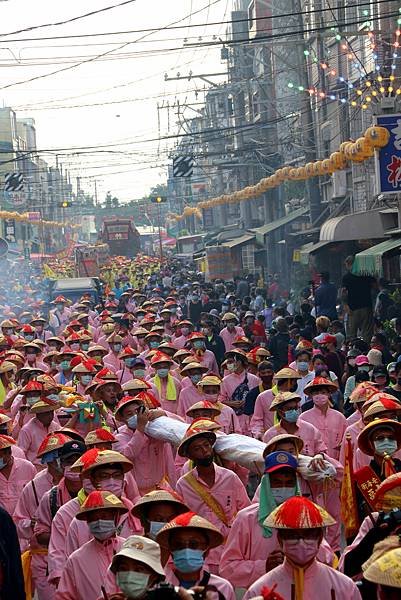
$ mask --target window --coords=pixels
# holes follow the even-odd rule
[[[255,23],[255,16],[256,18],[255,9],[255,1],[253,0],[250,4],[248,8],[248,13],[249,27],[250,31],[253,27]]]

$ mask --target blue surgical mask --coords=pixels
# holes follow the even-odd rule
[[[173,560],[175,566],[180,572],[185,573],[193,573],[198,571],[203,568],[204,560],[203,551],[187,548],[182,549],[174,551],[172,554]]]
[[[127,367],[132,367],[136,359],[134,358],[136,357],[127,357],[123,359],[124,362]]]
[[[142,597],[145,593],[147,589],[149,582],[150,575],[144,573],[133,571],[118,571],[116,574],[116,583],[123,593],[127,598],[138,598]]]
[[[26,400],[26,402],[28,406],[32,406],[37,402],[40,400],[41,396],[39,395],[37,396],[27,397]]]
[[[159,344],[159,342],[155,340],[149,342],[149,347],[152,349],[158,348]]]
[[[33,337],[35,336],[29,334],[25,335],[25,340],[30,341],[31,341],[35,338]]]
[[[156,537],[160,530],[164,527],[166,523],[164,522],[150,521],[150,525],[149,536],[152,540],[156,540]]]
[[[63,311],[64,307],[64,304],[57,304],[56,307],[59,311]]]
[[[201,340],[195,340],[193,344],[195,349],[203,349],[204,347],[204,342]]]
[[[86,374],[81,376],[81,383],[84,385],[90,385],[88,384],[92,382],[93,376],[89,374]]]
[[[116,525],[114,520],[108,520],[100,519],[95,521],[88,523],[89,530],[93,537],[97,538],[99,540],[105,540],[111,537],[115,534],[116,530]]]
[[[135,369],[134,372],[134,376],[137,378],[141,378],[142,380],[145,376],[145,369]]]
[[[59,400],[59,395],[57,394],[51,394],[47,395],[47,398],[54,402],[60,401]]]
[[[389,438],[385,438],[383,439],[374,441],[374,446],[377,454],[383,457],[385,453],[391,456],[397,451],[398,446],[397,441]]]
[[[301,409],[291,409],[284,412],[284,418],[287,422],[294,423],[297,421],[301,413]]]
[[[113,351],[116,352],[120,352],[122,347],[121,344],[114,344],[113,347]]]
[[[297,362],[297,367],[298,371],[308,371],[309,365],[309,363],[305,361],[301,361]]]
[[[169,370],[168,368],[164,368],[160,369],[157,369],[157,375],[161,378],[166,378],[168,376]]]
[[[201,380],[202,376],[199,374],[194,374],[190,376],[190,379],[195,386]]]
[[[70,368],[70,361],[68,360],[62,360],[59,365],[60,369],[63,371],[68,371]]]
[[[81,349],[86,352],[89,348],[89,343],[81,343]]]
[[[127,424],[127,425],[130,429],[135,430],[137,427],[137,415],[133,415],[128,419]]]
[[[7,462],[3,459],[5,458],[0,457],[0,470],[1,470],[7,466]]]

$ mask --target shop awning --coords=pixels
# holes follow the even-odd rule
[[[349,241],[363,239],[375,239],[385,237],[385,233],[383,223],[381,216],[381,211],[370,211],[354,213],[333,218],[326,221],[322,224],[320,234],[320,241],[334,242],[343,241]]]
[[[309,256],[320,249],[330,244],[332,242],[324,241],[318,241],[320,242],[306,244],[300,248],[300,263],[307,265],[309,262]]]
[[[223,243],[222,246],[230,248],[233,248],[241,245],[255,240],[255,235],[251,234],[245,234],[242,236],[234,239]]]
[[[401,238],[392,238],[378,244],[355,255],[354,263],[352,272],[355,274],[382,276],[383,274],[383,269],[382,258],[386,253],[395,252],[401,248]]]
[[[272,232],[290,223],[296,219],[305,215],[308,213],[308,208],[304,207],[305,208],[300,208],[286,215],[259,228],[252,229],[250,230],[256,234],[256,241],[261,244],[264,244],[265,237]]]

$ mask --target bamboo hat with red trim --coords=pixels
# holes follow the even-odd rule
[[[401,445],[401,423],[391,419],[375,419],[365,426],[358,436],[357,441],[359,449],[365,454],[372,456],[374,455],[374,447],[371,441],[371,437],[374,431],[378,429],[385,429],[390,430],[394,433],[399,449]]]
[[[120,453],[112,450],[100,450],[96,448],[92,448],[86,452],[72,465],[71,470],[82,473],[80,474],[86,473],[98,467],[114,464],[118,464],[121,465],[125,473],[131,470],[133,466],[132,462],[130,460]]]
[[[367,400],[372,396],[378,393],[377,387],[371,382],[360,382],[355,388],[350,395],[349,399],[351,403],[363,403]]]
[[[11,436],[5,435],[0,435],[0,450],[2,450],[10,447],[16,444],[16,442]]]
[[[120,515],[129,512],[127,508],[119,498],[109,491],[100,491],[96,490],[91,492],[87,497],[75,517],[79,520],[87,520],[87,516],[88,514],[97,510],[104,510],[117,511]]]
[[[141,497],[135,504],[131,511],[132,515],[139,518],[143,515],[144,509],[151,506],[152,504],[160,502],[172,504],[176,508],[178,513],[185,513],[189,511],[189,509],[179,495],[171,491],[158,489],[150,492]]]
[[[117,441],[115,437],[109,430],[102,428],[97,428],[97,429],[90,431],[86,436],[84,440],[85,444],[88,448],[95,445],[99,443],[109,442],[113,443]]]
[[[323,377],[316,377],[306,385],[303,391],[309,396],[311,392],[316,391],[322,388],[328,389],[330,393],[332,393],[338,390],[338,386],[335,383],[328,379]]]
[[[263,452],[263,459],[269,454],[277,450],[277,445],[281,442],[293,442],[297,449],[298,453],[301,453],[304,444],[303,440],[299,437],[292,434],[285,433],[283,434],[279,434],[270,439],[267,444]]]
[[[173,360],[167,355],[162,352],[158,351],[157,351],[152,358],[150,362],[151,366],[162,363],[166,363],[173,364]]]
[[[173,519],[161,529],[156,538],[157,543],[164,547],[169,548],[170,542],[170,533],[173,532],[173,538],[175,533],[178,529],[187,528],[197,529],[206,535],[208,539],[208,548],[210,549],[220,546],[224,541],[224,535],[213,525],[207,520],[193,512],[186,512]]]
[[[290,498],[276,508],[268,515],[263,524],[264,526],[279,529],[302,529],[321,528],[333,525],[336,523],[335,519],[323,508],[306,498],[299,496],[295,496]]]
[[[183,457],[187,457],[188,446],[197,438],[204,437],[208,439],[213,446],[216,441],[216,434],[212,431],[208,429],[209,424],[215,426],[216,423],[207,419],[203,418],[199,418],[192,423],[187,430],[183,439],[178,447],[177,451],[179,455]]]
[[[135,378],[128,381],[122,385],[122,388],[124,392],[132,392],[132,395],[136,395],[136,393],[142,391],[151,389],[151,385],[146,381],[142,379],[136,378]]]
[[[401,503],[401,473],[395,473],[384,480],[376,490],[373,503],[375,510],[388,512],[395,508],[399,508]]]
[[[363,417],[364,421],[372,417],[380,417],[384,413],[388,411],[394,412],[395,411],[401,411],[401,404],[394,398],[394,400],[392,399],[381,397],[377,394],[378,399],[373,402],[374,397],[372,397],[372,403],[367,409],[364,413]],[[390,395],[385,394],[386,397]]]
[[[207,410],[214,413],[215,417],[221,414],[221,410],[216,403],[212,403],[206,400],[201,400],[190,406],[186,412],[186,416],[192,417],[194,412],[198,410]]]
[[[38,459],[48,452],[52,452],[60,448],[66,443],[72,439],[68,435],[61,433],[56,433],[54,432],[47,435],[42,441],[38,449],[37,454]]]

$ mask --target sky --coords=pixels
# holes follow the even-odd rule
[[[225,36],[233,0],[136,0],[118,7],[123,0],[72,0],[68,2],[49,0],[1,0],[0,5],[0,106],[12,106],[19,118],[34,118],[37,131],[37,144],[41,157],[54,165],[56,158],[70,171],[72,178],[80,177],[82,187],[92,194],[96,178],[99,201],[109,191],[123,202],[141,198],[152,186],[166,181],[168,156],[177,140],[158,140],[160,136],[175,136],[179,129],[176,102],[189,104],[203,101],[205,83],[200,80],[165,81],[164,74],[170,76],[223,72],[225,64],[220,62],[220,46],[203,47],[198,44]],[[40,25],[54,24],[109,6],[116,6],[110,10],[65,24],[36,28]],[[186,119],[196,115],[199,104],[186,109],[184,115]],[[31,31],[14,32],[34,27]]]

